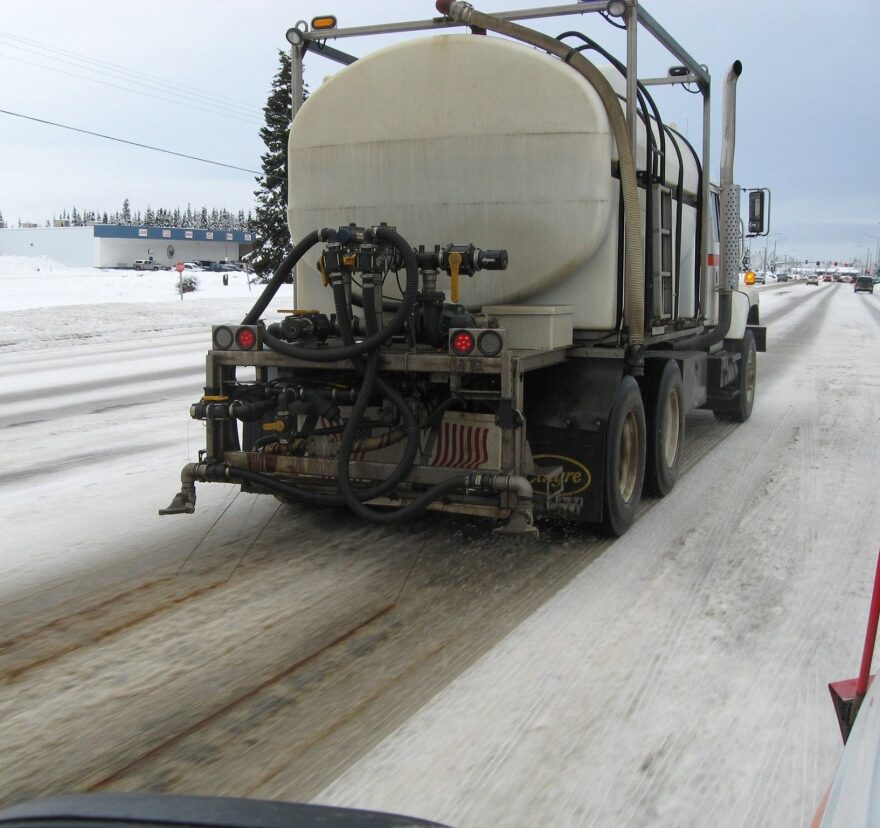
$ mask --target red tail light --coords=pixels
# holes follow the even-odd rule
[[[255,331],[249,327],[240,327],[236,332],[235,338],[238,345],[242,350],[250,350],[256,345],[257,339]]]
[[[468,331],[457,331],[452,334],[450,341],[453,350],[457,355],[464,356],[468,355],[474,350],[475,344],[475,339],[472,333]]]

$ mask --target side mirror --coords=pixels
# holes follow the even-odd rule
[[[767,235],[769,231],[769,190],[762,188],[748,191],[748,235],[752,236]]]

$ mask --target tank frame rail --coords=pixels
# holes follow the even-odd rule
[[[501,461],[499,469],[478,469],[477,474],[523,477],[536,472],[526,445],[526,424],[522,412],[524,404],[524,377],[528,372],[565,362],[577,348],[571,346],[541,351],[506,350],[498,357],[461,357],[433,352],[413,352],[403,345],[391,345],[380,353],[379,362],[381,372],[433,374],[448,378],[451,395],[463,399],[487,399],[486,394],[462,388],[462,377],[476,374],[500,376],[500,389],[491,399],[508,402],[510,421],[501,427]],[[206,449],[199,462],[222,463],[235,468],[272,475],[317,491],[332,491],[336,474],[336,460],[328,458],[275,455],[228,449],[224,444],[224,422],[208,419],[206,423]],[[226,351],[210,350],[206,359],[206,394],[222,392],[230,368],[256,368],[258,379],[265,379],[271,369],[294,370],[305,379],[310,371],[351,373],[351,360],[322,363],[318,370],[315,363],[296,359],[267,350],[251,351]],[[497,495],[489,496],[470,493],[447,498],[430,505],[428,509],[509,520],[499,531],[515,534],[532,531],[530,521],[524,521],[513,490],[497,490]],[[460,469],[416,464],[393,496],[369,500],[371,505],[402,506],[417,495],[411,485],[434,485]],[[534,511],[539,514],[565,510],[559,502],[564,490],[563,468],[540,466],[542,482],[534,486]],[[377,481],[386,479],[395,467],[392,463],[356,459],[350,465],[352,478]],[[262,491],[258,485],[242,483],[244,491]],[[609,354],[622,358],[619,349],[608,349]]]
[[[631,144],[635,147],[638,121],[637,85],[674,85],[696,83],[702,98],[702,132],[701,167],[704,172],[702,192],[700,196],[702,221],[699,256],[701,276],[699,306],[708,310],[715,289],[707,269],[711,230],[710,190],[707,171],[711,169],[710,127],[711,123],[711,78],[705,64],[700,63],[636,0],[627,0],[627,9],[621,19],[626,27],[626,120]],[[306,51],[344,65],[349,65],[357,60],[355,56],[327,45],[327,41],[355,37],[423,31],[439,31],[468,25],[445,16],[430,19],[336,29],[309,30],[306,22],[302,20],[285,32],[290,46],[291,68],[291,118],[295,118],[303,100],[303,64]],[[687,69],[686,75],[638,79],[638,31],[640,26]],[[507,11],[491,12],[493,16],[507,21],[534,20],[608,12],[609,0],[585,0],[579,3]],[[716,322],[711,312],[705,321],[711,326]]]

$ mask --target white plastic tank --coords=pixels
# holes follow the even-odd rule
[[[296,116],[289,141],[289,225],[294,241],[318,227],[389,222],[412,244],[473,243],[482,248],[507,248],[510,266],[503,272],[482,272],[461,281],[461,302],[474,311],[492,304],[573,304],[575,329],[610,330],[619,324],[618,271],[619,180],[612,175],[617,153],[605,111],[595,90],[572,68],[544,53],[501,38],[458,34],[416,39],[377,51],[335,74],[315,90]],[[332,310],[332,302],[310,256],[297,269],[298,306]],[[693,279],[694,209],[686,206],[682,244],[682,278]],[[690,149],[682,145],[685,191],[696,194],[698,173]],[[676,153],[667,147],[666,181],[675,187],[679,176]],[[387,296],[400,295],[393,278],[384,283]],[[636,163],[644,167],[644,129]],[[623,90],[623,78],[607,72],[616,89]],[[442,273],[437,288],[449,290]],[[684,298],[682,317],[690,303]]]

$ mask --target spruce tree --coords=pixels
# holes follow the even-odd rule
[[[287,223],[288,186],[287,169],[287,149],[291,118],[291,62],[288,52],[279,50],[279,66],[264,110],[265,124],[260,131],[260,136],[268,150],[261,157],[263,174],[256,179],[260,187],[255,193],[257,200],[256,216],[253,222],[253,229],[259,239],[260,247],[253,261],[255,272],[265,280],[278,266],[291,244]]]

